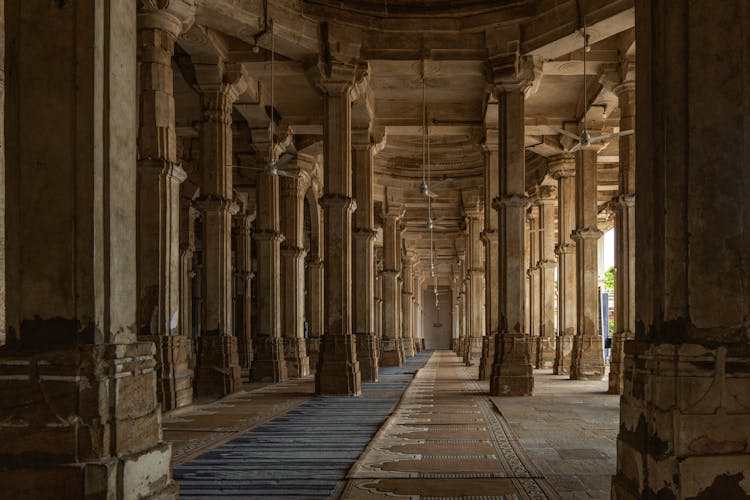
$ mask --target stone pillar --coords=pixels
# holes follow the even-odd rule
[[[238,341],[238,357],[240,365],[243,370],[249,370],[253,357],[252,334],[251,324],[252,302],[251,289],[253,276],[252,267],[252,225],[256,214],[245,205],[244,209],[235,218],[235,273],[235,330]]]
[[[422,310],[421,301],[423,277],[415,275],[414,278],[414,288],[412,296],[413,310],[414,310],[412,327],[413,329],[414,347],[415,353],[423,351],[422,326],[421,320],[422,316]]]
[[[401,306],[401,299],[398,293],[398,280],[400,273],[400,242],[398,225],[405,212],[404,206],[389,201],[385,210],[382,215],[383,221],[383,269],[381,273],[383,293],[383,331],[381,343],[382,355],[380,362],[382,366],[401,366],[404,362],[404,347],[402,341],[402,334],[398,311]]]
[[[254,338],[254,360],[250,373],[250,381],[280,382],[289,378],[285,355],[282,325],[281,280],[281,243],[286,239],[281,232],[280,215],[280,194],[279,177],[270,175],[263,169],[257,176],[257,216],[254,237],[256,242],[257,262],[258,323]],[[261,154],[263,163],[266,157]],[[292,298],[296,300],[293,289]]]
[[[499,228],[497,211],[491,209],[493,200],[499,196],[498,138],[497,130],[487,129],[484,150],[485,171],[484,176],[485,183],[484,196],[485,215],[484,220],[484,230],[481,235],[484,246],[485,262],[485,336],[483,337],[482,354],[479,371],[479,380],[489,380],[495,355],[495,347],[496,337],[499,331],[499,309],[500,299],[499,294],[500,288],[498,262],[498,234]]]
[[[376,381],[378,377],[378,344],[375,331],[374,264],[374,242],[376,235],[374,224],[373,188],[374,178],[374,156],[379,146],[371,141],[369,129],[357,131],[353,136],[353,154],[354,192],[357,208],[354,214],[353,227],[353,255],[354,267],[353,271],[354,305],[353,315],[354,331],[357,341],[357,357],[360,364],[361,377],[365,381]]]
[[[232,105],[246,85],[241,65],[196,65],[196,71],[201,90],[200,99],[203,118],[200,129],[200,158],[202,174],[202,186],[198,206],[202,213],[202,252],[203,256],[201,334],[199,341],[196,380],[196,393],[226,395],[241,389],[241,374],[237,346],[233,323],[232,295],[231,218],[239,209],[233,200],[232,167]]]
[[[657,498],[712,499],[746,498],[750,497],[748,431],[750,419],[750,352],[747,333],[750,298],[750,204],[748,171],[750,71],[745,54],[750,15],[744,0],[705,1],[636,1],[636,36],[639,53],[636,94],[638,99],[636,185],[636,339],[625,342],[624,387],[621,406],[617,472],[613,482],[613,499]],[[720,47],[737,48],[725,51],[728,57],[716,57]]]
[[[539,230],[538,237],[539,259],[537,265],[539,276],[539,336],[536,360],[536,368],[553,368],[555,357],[555,270],[557,266],[555,252],[555,219],[556,211],[555,188],[551,186],[542,186],[538,189],[539,207]]]
[[[575,226],[575,157],[571,155],[561,155],[551,159],[549,166],[550,174],[558,181],[558,242],[555,248],[555,252],[558,258],[558,335],[555,339],[555,359],[553,365],[553,374],[558,375],[569,374],[571,361],[571,356],[577,321],[576,265],[575,254],[576,244],[572,237],[572,233]]]
[[[464,359],[464,363],[469,366],[479,362],[482,354],[482,347],[485,325],[484,281],[485,277],[484,266],[484,249],[480,237],[484,224],[483,218],[484,208],[482,201],[477,200],[468,210],[465,205],[464,211],[467,218],[468,233],[467,244],[467,262],[468,292],[471,297],[468,321],[470,322],[469,335]]]
[[[305,298],[305,263],[306,251],[304,247],[304,210],[305,196],[309,182],[309,177],[302,170],[287,166],[284,170],[296,173],[298,178],[283,177],[279,179],[281,195],[281,232],[285,236],[280,250],[281,258],[281,280],[282,284],[281,301],[282,333],[288,377],[303,377],[310,374],[310,364],[304,336]]]
[[[467,318],[469,307],[469,298],[467,298],[467,282],[465,268],[465,254],[459,251],[457,267],[458,271],[459,303],[459,345],[458,356],[462,359],[464,358],[469,334],[468,330],[469,324]]]
[[[321,342],[320,358],[316,375],[316,393],[321,394],[359,395],[361,391],[361,376],[357,359],[356,340],[352,332],[352,256],[351,252],[352,230],[352,214],[356,205],[352,197],[351,132],[351,93],[354,76],[354,68],[337,62],[330,62],[330,74],[319,82],[323,93],[324,149],[325,164],[324,173],[324,184],[325,194],[321,200],[324,209],[325,235],[324,275],[325,301],[324,335]]]
[[[383,246],[375,248],[374,276],[375,276],[374,296],[375,314],[375,327],[377,343],[378,363],[380,366],[380,359],[382,356],[383,320],[383,280],[381,275],[382,267],[382,258]]]
[[[609,394],[623,394],[624,342],[634,337],[635,327],[635,167],[636,163],[635,146],[635,135],[620,137],[619,152],[619,194],[613,201],[616,214],[615,231],[615,331],[613,335],[610,361]],[[615,87],[619,100],[621,130],[630,130],[635,128],[635,85],[632,80]]]
[[[461,329],[460,322],[460,293],[458,283],[458,281],[454,275],[452,280],[451,291],[452,317],[452,329],[451,348],[457,355],[460,342]]]
[[[492,205],[498,212],[499,235],[500,305],[500,333],[497,337],[495,359],[491,377],[490,394],[506,396],[531,395],[533,388],[533,376],[529,350],[529,335],[526,327],[524,310],[525,284],[524,252],[525,212],[528,202],[525,190],[524,123],[524,97],[525,84],[496,86],[496,91],[499,103],[499,153],[500,193]]]
[[[138,334],[143,339],[156,343],[157,374],[157,395],[165,411],[192,403],[192,379],[188,364],[190,338],[183,335],[179,327],[180,310],[180,185],[188,176],[177,162],[172,64],[175,40],[185,27],[179,14],[194,15],[194,11],[178,12],[166,9],[142,8],[138,14],[138,51],[140,58],[140,78],[137,180],[137,232]]]
[[[602,234],[597,225],[598,208],[597,197],[597,151],[590,149],[585,149],[576,153],[576,228],[571,237],[576,241],[577,297],[577,327],[574,339],[570,375],[571,380],[600,380],[604,374],[604,362],[601,336],[598,331],[599,314],[598,303],[598,275],[597,242]]]
[[[188,365],[190,370],[194,370],[195,360],[193,338],[194,325],[201,324],[193,319],[195,311],[193,290],[194,284],[194,279],[198,274],[194,265],[196,248],[195,229],[196,221],[199,216],[199,211],[192,205],[192,196],[187,196],[183,188],[183,195],[181,200],[180,259],[180,318],[179,322],[180,334],[188,339],[189,343],[188,356]]]
[[[313,256],[307,260],[309,281],[306,285],[307,292],[310,299],[310,309],[308,312],[308,328],[307,351],[311,361],[311,371],[316,370],[320,349],[320,340],[323,334],[324,305],[323,266],[322,258]]]
[[[402,280],[401,305],[402,343],[405,357],[413,357],[415,354],[413,328],[413,322],[414,312],[412,299],[413,297],[413,278],[415,259],[415,255],[410,253],[404,253],[402,256]]]
[[[5,50],[13,70],[6,73],[5,120],[7,166],[4,208],[7,218],[6,258],[8,342],[0,354],[0,464],[3,498],[177,498],[178,486],[170,478],[171,445],[162,440],[154,342],[139,342],[137,335],[137,290],[136,132],[138,127],[136,86],[136,3],[131,1],[54,3],[17,1],[4,3]]]
[[[538,354],[540,323],[540,280],[538,264],[539,256],[539,207],[537,203],[533,203],[529,208],[527,214],[527,229],[526,240],[528,249],[526,262],[528,286],[526,296],[529,309],[528,315],[530,338],[530,344],[529,348],[531,361],[534,366],[538,364]]]

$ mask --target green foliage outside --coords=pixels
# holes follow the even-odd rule
[[[605,290],[610,291],[614,291],[615,287],[614,265],[606,270],[604,274],[605,280],[604,279]]]

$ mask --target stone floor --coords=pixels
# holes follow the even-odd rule
[[[566,499],[609,499],[611,478],[616,468],[616,440],[619,423],[619,396],[608,395],[606,381],[572,381],[566,376],[553,376],[550,370],[536,370],[535,375],[534,397],[490,398],[505,418],[536,465],[561,496]],[[482,383],[483,388],[487,390],[486,383]]]
[[[177,467],[175,476],[183,482],[183,494],[194,498],[237,497],[277,497],[324,498],[332,491],[331,498],[357,499],[388,498],[428,499],[447,498],[481,498],[485,500],[507,498],[609,498],[609,483],[615,468],[615,444],[619,414],[619,397],[606,394],[606,382],[572,381],[544,370],[535,371],[535,396],[520,398],[489,398],[487,382],[476,382],[477,366],[467,367],[449,350],[423,354],[374,385],[368,383],[363,398],[314,398],[312,377],[252,388],[236,395],[169,414],[164,418],[165,438],[173,443],[173,462]],[[330,438],[337,429],[350,434],[357,449],[338,450],[345,437]],[[331,443],[320,452],[310,449],[316,439]],[[285,461],[292,468],[290,474],[281,470]],[[413,373],[426,361],[410,384]],[[342,413],[346,422],[336,424]],[[225,486],[234,481],[230,492]]]

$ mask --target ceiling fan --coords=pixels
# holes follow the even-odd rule
[[[283,170],[282,167],[291,161],[296,157],[293,147],[287,147],[285,151],[276,159],[274,154],[275,146],[275,136],[276,114],[274,103],[275,79],[275,41],[273,20],[269,20],[269,28],[271,39],[271,86],[270,113],[269,134],[271,138],[271,144],[269,148],[269,157],[266,166],[266,174],[273,176],[280,176],[298,179],[301,175]]]
[[[597,136],[592,136],[587,128],[588,95],[587,90],[587,76],[586,72],[587,66],[587,59],[586,55],[590,50],[589,36],[586,32],[586,24],[584,19],[583,28],[584,45],[583,50],[583,65],[584,69],[583,73],[584,91],[583,131],[580,136],[562,128],[552,128],[557,132],[578,141],[576,145],[568,151],[572,153],[596,144],[606,142],[612,139],[633,134],[634,130],[629,130]]]
[[[426,102],[424,68],[424,59],[422,62],[422,73],[421,77],[422,91],[422,116],[423,120],[422,133],[422,182],[420,185],[420,193],[429,198],[435,198],[440,196],[433,191],[436,188],[454,180],[449,177],[435,183],[431,183],[430,174],[429,142],[428,133]]]

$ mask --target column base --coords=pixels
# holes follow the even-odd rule
[[[321,347],[320,360],[315,378],[316,394],[321,395],[334,395],[357,396],[361,395],[361,375],[356,350],[356,340],[354,335],[339,335],[327,334],[321,339]]]
[[[566,375],[570,373],[571,357],[573,349],[573,336],[557,336],[555,339],[555,358],[553,364],[553,375]]]
[[[608,389],[608,393],[620,395],[623,393],[624,381],[624,347],[625,341],[632,338],[632,332],[619,332],[613,334],[610,361],[610,368]]]
[[[454,351],[454,353],[457,352],[458,344],[458,339],[456,338],[451,338],[449,346],[450,350]]]
[[[533,335],[529,337],[529,349],[530,361],[532,366],[536,366],[538,361],[539,336]]]
[[[621,400],[620,429],[617,440],[617,471],[612,484],[612,499],[665,498],[750,498],[750,486],[747,482],[747,472],[750,468],[750,450],[747,446],[747,423],[750,419],[750,380],[747,376],[747,368],[750,364],[750,347],[738,339],[737,343],[705,346],[697,344],[660,344],[643,341],[625,341],[624,390]],[[736,332],[727,331],[724,338],[736,338]]]
[[[316,371],[319,359],[320,347],[320,337],[310,337],[306,339],[306,351],[310,360],[310,372],[313,373]]]
[[[242,384],[237,348],[237,338],[233,336],[222,335],[200,336],[198,343],[198,355],[195,386],[195,392],[199,395],[215,395],[224,396],[241,390]]]
[[[553,368],[556,355],[556,347],[554,338],[546,337],[539,337],[537,342],[536,361],[536,369],[544,369]]]
[[[378,381],[378,349],[377,338],[374,333],[369,332],[367,333],[357,333],[355,337],[356,338],[357,358],[359,364],[362,381],[373,382]]]
[[[482,351],[483,337],[470,337],[467,342],[466,353],[465,351],[464,362],[466,366],[471,366],[480,361],[482,356]]]
[[[248,340],[238,338],[238,357],[240,366],[243,371],[249,370],[252,365],[254,355],[252,347],[252,342],[249,338]]]
[[[482,349],[482,353],[479,370],[479,380],[489,380],[491,376],[492,368],[494,363],[495,351],[496,334],[490,334],[483,337]]]
[[[600,380],[604,377],[605,370],[601,337],[592,335],[576,335],[573,339],[573,346],[572,361],[570,375],[570,380]]]
[[[381,339],[381,350],[382,348],[381,356],[379,360],[380,366],[389,367],[394,367],[403,366],[405,359],[401,338],[396,338],[394,339]]]
[[[190,405],[193,400],[193,373],[189,366],[189,359],[192,348],[192,340],[186,336],[178,335],[174,336],[139,336],[139,340],[146,342],[154,342],[156,349],[157,397],[164,412]]]
[[[250,382],[282,382],[288,379],[287,364],[284,355],[284,346],[283,339],[261,334],[256,334],[254,341],[254,361],[250,371]]]
[[[0,397],[4,403],[0,411],[0,468],[3,478],[2,497],[35,499],[74,498],[108,499],[113,498],[177,498],[178,486],[170,477],[171,445],[161,441],[161,413],[155,395],[156,376],[154,355],[155,349],[153,342],[87,345],[34,354],[4,352],[0,360]]]
[[[306,340],[303,338],[286,338],[284,341],[285,359],[287,368],[287,373],[288,377],[293,377],[297,378],[304,377],[310,374],[310,362],[306,348]]]
[[[402,346],[404,353],[405,358],[409,358],[415,355],[414,345],[413,338],[404,336],[402,339]]]
[[[422,351],[422,345],[420,341],[420,339],[414,339],[413,343],[414,347],[414,351],[416,355],[417,354]]]
[[[534,385],[533,372],[529,354],[529,335],[501,333],[496,336],[496,359],[490,379],[490,395],[495,396],[526,396],[532,394]]]

